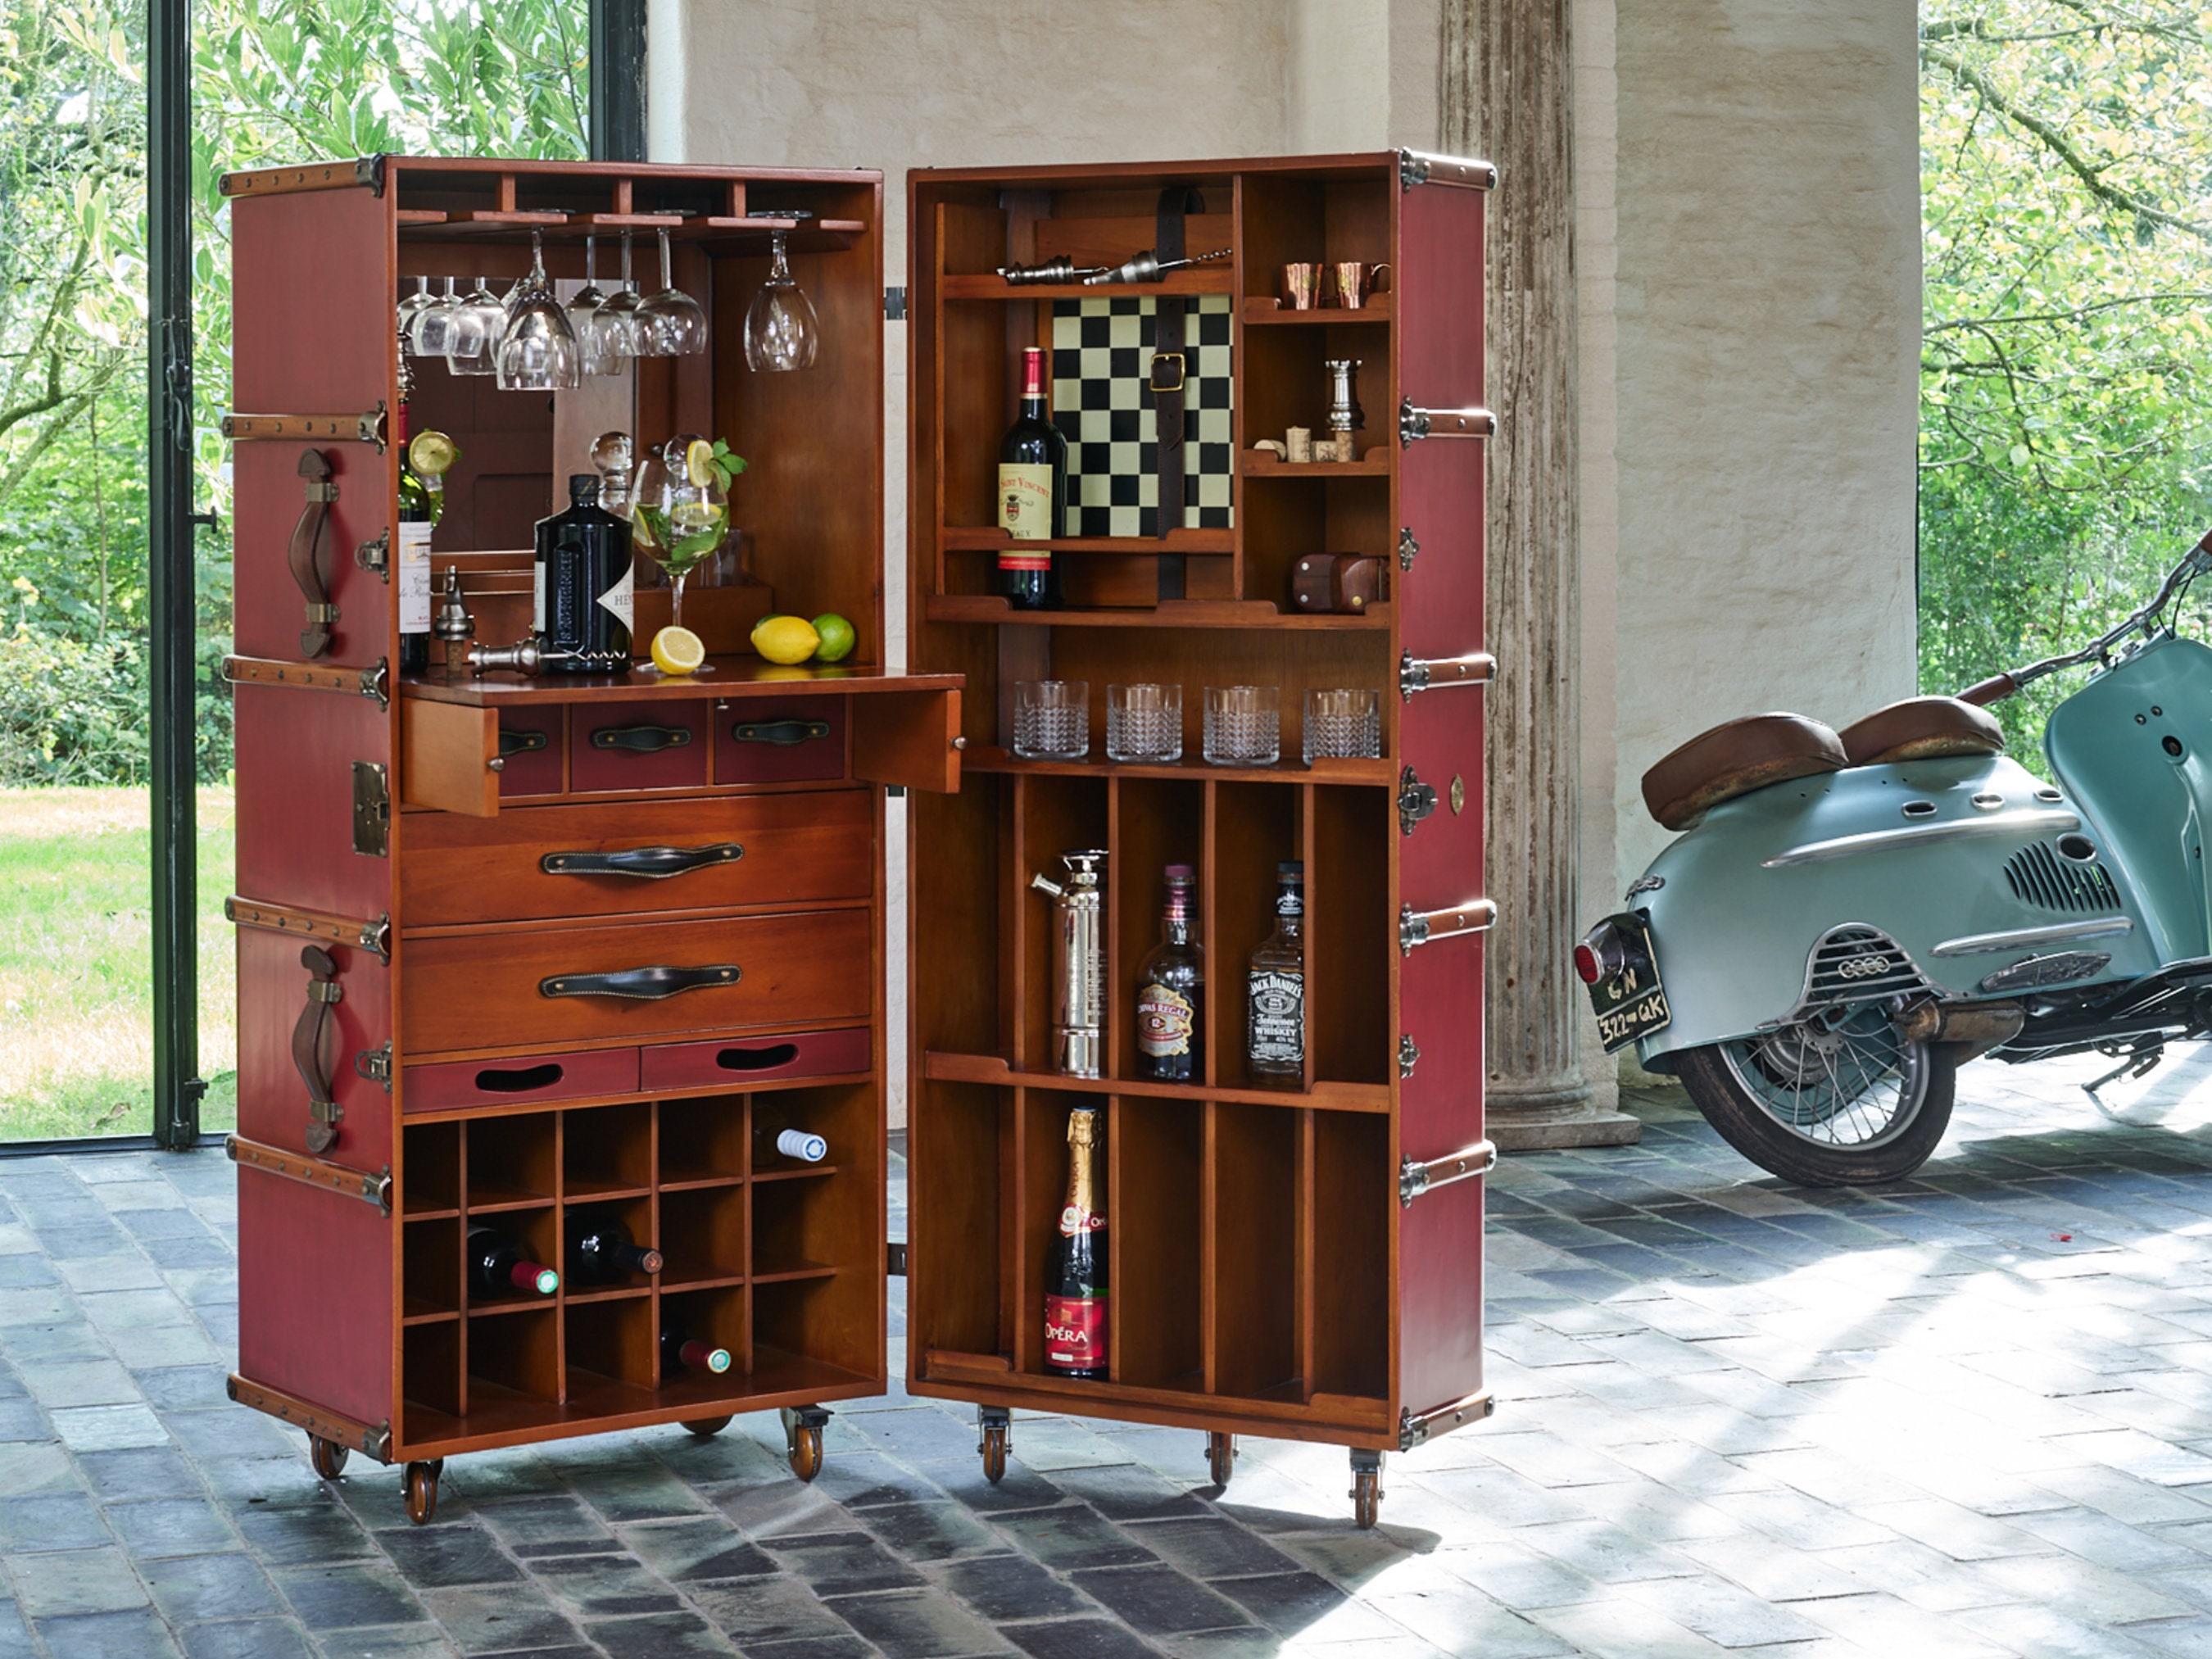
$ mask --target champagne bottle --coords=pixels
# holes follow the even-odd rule
[[[1252,1082],[1258,1086],[1297,1089],[1303,1086],[1306,1041],[1303,940],[1303,864],[1296,860],[1278,864],[1277,924],[1275,933],[1253,952],[1248,969],[1247,1068]]]
[[[559,1286],[559,1275],[551,1268],[529,1259],[520,1246],[507,1235],[491,1226],[471,1226],[468,1238],[467,1266],[471,1291],[480,1296],[504,1296],[520,1290],[550,1297]]]
[[[1097,1109],[1081,1106],[1069,1113],[1070,1174],[1066,1198],[1046,1271],[1044,1364],[1048,1372],[1079,1379],[1105,1380],[1110,1374],[1106,1218],[1097,1209],[1096,1172]]]
[[[1170,1082],[1195,1082],[1203,1080],[1203,953],[1194,939],[1194,873],[1189,866],[1170,865],[1164,871],[1167,892],[1160,943],[1140,968],[1136,1012],[1137,1074],[1139,1079]]]
[[[1058,608],[1063,603],[1056,556],[1050,547],[1036,548],[1024,544],[1064,537],[1067,441],[1047,416],[1043,349],[1031,346],[1024,351],[1024,386],[1019,415],[1001,443],[998,477],[999,525],[1012,539],[997,558],[1000,591],[1015,609]]]
[[[567,1272],[570,1283],[626,1283],[633,1273],[657,1274],[665,1264],[660,1252],[637,1245],[629,1227],[614,1211],[599,1206],[569,1211],[566,1219]]]
[[[539,521],[536,526],[535,594],[536,623],[549,672],[626,673],[631,663],[634,579],[631,526],[598,506],[599,476],[595,473],[573,475],[569,480],[570,505],[567,512]]]
[[[678,1376],[687,1370],[720,1374],[730,1370],[733,1359],[728,1350],[690,1337],[686,1324],[673,1316],[665,1318],[661,1330],[661,1369],[664,1382]]]

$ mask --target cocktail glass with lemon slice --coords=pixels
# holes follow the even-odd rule
[[[723,445],[691,434],[680,434],[661,446],[642,468],[631,507],[636,546],[666,572],[672,582],[672,626],[681,629],[684,585],[688,574],[721,549],[729,537],[728,480],[745,465]]]

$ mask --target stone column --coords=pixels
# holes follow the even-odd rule
[[[1489,198],[1488,399],[1500,417],[1488,461],[1487,560],[1488,645],[1501,666],[1486,701],[1487,882],[1500,914],[1487,943],[1488,1135],[1502,1150],[1625,1144],[1640,1137],[1638,1120],[1599,1108],[1580,1064],[1581,1023],[1590,1017],[1570,961],[1583,918],[1577,884],[1580,737],[1573,649],[1581,635],[1578,571],[1577,314],[1573,215],[1569,0],[1443,0],[1438,67],[1441,149],[1493,161],[1501,180]]]

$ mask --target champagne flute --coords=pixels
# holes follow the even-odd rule
[[[745,319],[744,337],[747,361],[755,372],[787,372],[807,368],[815,362],[818,348],[819,326],[814,308],[790,271],[787,258],[787,232],[779,228],[771,233],[771,270],[763,289],[755,296]]]

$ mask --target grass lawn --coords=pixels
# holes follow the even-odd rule
[[[148,1133],[151,1125],[151,958],[149,793],[143,789],[57,788],[0,791],[0,1140]],[[198,793],[200,1067],[210,1086],[202,1110],[204,1129],[226,1130],[235,1122],[236,1008],[234,930],[220,913],[234,873],[234,796],[228,788],[204,787]]]

